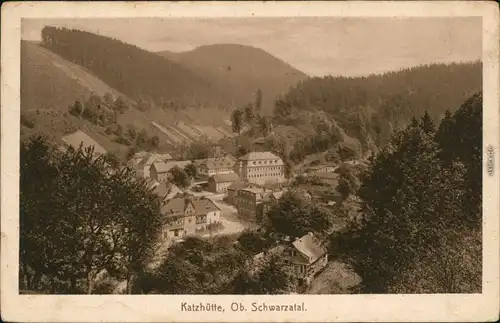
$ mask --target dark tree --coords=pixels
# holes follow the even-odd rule
[[[150,138],[150,143],[153,147],[158,148],[160,143],[159,137],[155,135]]]
[[[262,107],[262,93],[261,89],[258,89],[255,95],[255,108],[256,112],[260,114]]]
[[[177,166],[170,170],[171,178],[172,178],[172,182],[179,187],[184,188],[188,187],[190,184],[190,178],[186,172],[182,169]]]
[[[242,129],[243,123],[243,113],[241,110],[237,109],[234,109],[231,116],[232,128],[233,132],[236,133],[240,134]]]
[[[125,133],[127,137],[131,140],[135,140],[137,137],[137,132],[134,126],[129,124],[126,128],[126,133]]]
[[[425,111],[424,115],[421,117],[420,124],[424,132],[428,133],[429,134],[433,134],[435,131],[435,125],[431,117],[427,111]]]
[[[252,254],[250,255],[255,255],[261,252],[271,246],[271,242],[267,236],[263,233],[255,231],[247,230],[242,232],[238,238],[238,242],[241,248],[246,252]]]
[[[190,178],[194,178],[196,177],[198,173],[198,169],[196,165],[192,163],[185,166],[184,170],[186,173]]]
[[[439,146],[434,140],[434,134],[426,132],[418,120],[412,120],[407,128],[396,133],[390,146],[381,152],[373,159],[359,191],[363,204],[364,219],[352,228],[350,233],[343,235],[342,250],[346,250],[356,270],[363,277],[363,291],[371,293],[389,292],[394,293],[436,293],[475,292],[481,289],[481,267],[474,264],[481,263],[480,239],[481,213],[469,195],[469,165],[461,159],[442,162]],[[463,120],[474,120],[480,107],[477,95],[464,104],[453,117],[445,119],[447,123],[456,116],[464,116]],[[480,138],[481,128],[477,124],[468,129],[465,122],[459,129],[463,132],[470,129],[469,134],[477,133]],[[468,149],[476,151],[474,147],[480,147],[480,141],[476,140]],[[444,134],[438,132],[437,138],[443,138]],[[467,258],[475,261],[459,261]],[[439,128],[446,129],[446,123]]]
[[[48,293],[93,293],[96,277],[105,271],[117,279],[127,279],[128,283],[136,273],[142,270],[152,255],[153,249],[161,223],[154,196],[149,193],[145,184],[136,180],[130,169],[111,170],[108,156],[95,157],[92,148],[69,149],[62,153],[53,149],[43,138],[35,138],[21,145],[20,219],[21,231],[21,276],[25,278],[21,283],[26,288],[35,290],[41,288],[40,280],[48,281]],[[146,215],[148,219],[141,219],[140,215]],[[52,210],[49,213],[42,210]]]
[[[329,215],[309,200],[304,198],[302,194],[292,191],[286,193],[275,207],[271,208],[267,214],[269,230],[275,232],[292,237],[300,237],[310,232],[314,232],[319,234],[323,234],[327,233],[331,225]]]

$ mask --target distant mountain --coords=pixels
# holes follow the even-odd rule
[[[208,82],[180,64],[161,57],[131,44],[127,44],[115,39],[83,31],[52,27],[45,27],[42,31],[42,46],[61,56],[67,60],[83,67],[107,84],[138,102],[143,102],[148,105],[161,106],[165,104],[186,106],[201,105],[205,106],[209,105],[216,106],[228,101]]]
[[[242,105],[253,101],[258,88],[262,91],[262,102],[263,110],[269,112],[274,106],[274,102],[277,96],[286,92],[291,86],[295,86],[298,82],[307,79],[307,75],[261,49],[249,46],[233,44],[217,44],[198,47],[191,51],[180,53],[165,51],[158,53],[168,59],[176,62],[189,69],[211,84],[219,91],[238,105]]]

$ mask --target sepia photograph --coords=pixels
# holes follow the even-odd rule
[[[332,11],[327,15],[318,2],[300,15],[301,3],[232,3],[205,5],[194,3],[153,4],[134,16],[133,7],[121,2],[122,13],[96,13],[101,3],[78,16],[78,3],[52,3],[36,12],[37,4],[16,14],[18,40],[7,44],[2,30],[2,297],[8,280],[18,297],[52,303],[47,311],[68,313],[50,319],[80,321],[90,305],[109,310],[106,304],[153,299],[168,316],[146,316],[144,309],[126,318],[126,304],[113,310],[125,320],[141,317],[149,321],[185,321],[190,319],[247,321],[268,317],[272,320],[346,320],[327,307],[338,296],[354,310],[363,306],[354,299],[404,295],[440,298],[450,321],[461,319],[456,307],[467,305],[463,298],[446,308],[446,297],[487,297],[490,318],[498,317],[498,162],[494,159],[499,146],[498,89],[498,7],[484,2],[442,5],[443,14],[359,14],[342,4],[328,4]],[[99,303],[85,306],[74,298],[63,306],[50,297],[80,297]],[[6,243],[16,252],[9,255],[9,269],[15,276],[5,277]],[[8,60],[6,46],[16,48],[17,64]],[[387,311],[403,310],[402,299],[392,309],[387,301]],[[460,6],[477,10],[475,15],[459,11]],[[463,317],[484,319],[477,310]],[[370,4],[359,4],[360,12],[369,12]],[[17,84],[17,92],[3,92],[11,84]],[[2,18],[13,10],[12,6],[3,7]],[[9,308],[9,314],[20,314],[22,308]],[[56,15],[58,5],[67,7]],[[378,309],[372,302],[367,311]]]

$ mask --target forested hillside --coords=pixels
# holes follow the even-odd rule
[[[222,92],[236,104],[242,105],[254,99],[259,89],[262,100],[262,109],[266,114],[271,113],[277,96],[286,92],[291,86],[295,86],[298,82],[307,79],[307,75],[261,49],[249,46],[236,44],[213,44],[199,47],[191,51],[179,53],[173,53],[168,51],[160,52],[159,54],[188,68],[213,85]]]
[[[217,105],[225,101],[214,87],[183,66],[133,45],[127,44],[118,40],[78,30],[52,27],[45,27],[42,31],[42,45],[62,57],[87,69],[107,84],[135,100],[145,109],[155,106],[166,106],[174,108],[178,106]]]
[[[389,146],[384,149],[371,160],[367,171],[361,178],[361,184],[356,194],[362,199],[361,218],[352,223],[345,232],[332,235],[331,254],[350,262],[363,279],[362,293],[481,293],[482,249],[482,180],[481,176],[482,134],[482,92],[469,97],[454,113],[446,111],[446,117],[437,126],[427,114],[418,119],[412,118],[407,127],[395,133]]]
[[[438,122],[443,116],[445,110],[453,111],[468,97],[482,89],[482,63],[446,64],[439,64],[420,66],[384,74],[353,78],[328,76],[310,78],[301,82],[276,101],[272,118],[259,113],[258,103],[253,102],[233,111],[232,120],[234,132],[239,133],[237,154],[253,149],[253,140],[260,137],[261,147],[274,151],[292,164],[297,165],[312,156],[318,155],[319,159],[336,160],[344,158],[357,158],[375,153],[386,145],[396,130],[404,127],[412,117],[421,117],[426,110],[433,121]]]
[[[386,143],[394,129],[403,127],[412,116],[422,116],[425,110],[436,121],[442,117],[445,110],[453,110],[474,93],[482,90],[482,66],[481,62],[459,64],[436,64],[414,67],[384,74],[353,78],[328,76],[311,78],[300,83],[286,94],[283,99],[286,106],[277,112],[277,116],[283,116],[285,120],[293,111],[313,110],[320,110],[326,112],[334,118],[345,131],[349,135],[358,139],[365,148],[369,148],[370,141],[380,148]]]

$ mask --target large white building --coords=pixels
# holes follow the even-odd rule
[[[235,166],[235,170],[242,180],[260,185],[263,185],[267,183],[281,183],[285,181],[285,164],[281,158],[270,152],[251,152],[239,158]]]

